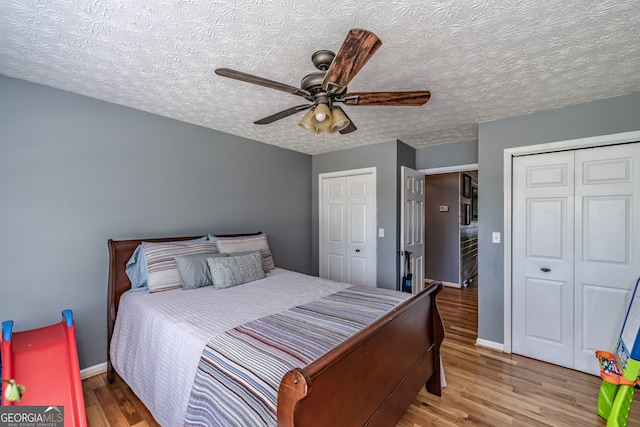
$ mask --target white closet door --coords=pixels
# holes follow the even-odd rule
[[[640,197],[638,197],[640,177],[640,143],[615,146],[576,151],[575,204],[576,208],[575,307],[575,346],[574,369],[595,374],[599,373],[599,364],[593,355],[596,350],[612,351],[620,331],[636,280],[640,272]]]
[[[320,277],[362,286],[377,287],[377,279],[375,230],[376,220],[376,175],[374,171],[364,173],[356,171],[344,171],[346,172],[320,175],[321,196],[320,205]]]
[[[512,351],[516,353],[597,375],[600,367],[593,353],[597,350],[613,350],[637,278],[640,273],[640,196],[640,143],[519,157],[514,159],[513,204]]]
[[[346,272],[347,226],[346,221],[347,198],[346,177],[334,177],[322,179],[322,210],[323,232],[321,236],[322,242],[322,246],[324,250],[321,254],[320,271],[320,277],[342,282],[347,281]]]
[[[374,263],[376,246],[375,241],[375,224],[374,220],[375,204],[375,176],[370,174],[346,176],[347,186],[347,244],[346,248],[347,262],[347,282],[355,285],[376,287],[376,267]]]
[[[569,367],[573,367],[573,334],[574,326],[573,303],[574,229],[573,222],[574,212],[573,197],[574,191],[573,152],[564,152],[514,158],[513,195],[513,213],[512,346],[513,352],[552,363]]]

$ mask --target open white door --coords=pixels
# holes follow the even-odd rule
[[[401,262],[400,277],[404,276],[406,272],[406,264],[404,254],[405,251],[411,252],[410,265],[409,269],[412,275],[412,293],[416,293],[424,289],[424,219],[425,175],[408,167],[402,166],[401,171],[402,178],[401,189],[401,210],[400,233]]]

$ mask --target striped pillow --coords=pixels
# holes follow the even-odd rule
[[[148,287],[150,293],[172,289],[181,287],[180,277],[175,259],[176,256],[180,256],[205,253],[217,253],[219,252],[215,241],[206,241],[202,242],[182,242],[178,243],[166,242],[142,242],[142,248],[147,262],[148,274]]]
[[[219,253],[231,253],[251,251],[260,251],[261,253],[264,271],[267,272],[275,268],[274,262],[272,256],[268,243],[267,236],[263,232],[263,234],[247,236],[223,237],[211,236],[218,244]]]

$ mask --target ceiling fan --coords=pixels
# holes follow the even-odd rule
[[[308,110],[299,123],[301,127],[318,134],[338,132],[345,134],[355,131],[357,128],[338,104],[361,106],[419,106],[425,104],[430,98],[430,91],[374,92],[347,92],[347,86],[382,44],[378,37],[370,31],[359,29],[351,29],[337,54],[327,50],[316,51],[312,56],[312,62],[319,71],[306,75],[302,80],[299,88],[227,68],[219,68],[214,71],[218,75],[290,93],[304,98],[310,103],[295,106],[254,122],[254,124],[268,124],[302,111]]]

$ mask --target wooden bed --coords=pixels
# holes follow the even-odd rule
[[[373,426],[388,427],[396,424],[424,384],[429,392],[441,396],[440,346],[444,336],[444,329],[436,301],[436,296],[443,284],[435,283],[427,289],[402,303],[390,312],[319,359],[302,369],[291,370],[284,376],[279,387],[277,405],[277,421],[279,427],[334,426]],[[110,348],[120,296],[132,286],[125,272],[126,263],[142,240],[157,242],[188,240],[195,237],[130,240],[108,240],[110,259],[108,289],[108,348]],[[116,374],[108,354],[107,379],[113,383]]]

